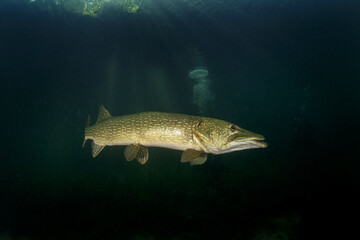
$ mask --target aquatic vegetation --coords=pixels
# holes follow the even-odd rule
[[[100,15],[104,13],[105,7],[114,9],[122,12],[133,13],[137,13],[142,5],[143,0],[56,0],[42,1],[30,0],[29,4],[35,5],[41,9],[48,11],[53,11],[64,10],[64,11],[76,14],[95,17]]]
[[[83,15],[96,16],[97,16],[102,13],[103,8],[104,0],[85,0],[85,8],[83,12]]]
[[[140,8],[139,4],[140,5],[142,2],[138,1],[140,3],[138,3],[134,0],[118,0],[116,1],[122,11],[125,11],[129,13],[136,13]]]

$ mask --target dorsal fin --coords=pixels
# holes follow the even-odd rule
[[[110,113],[105,108],[102,104],[99,108],[99,112],[97,122],[95,123],[98,123],[108,118],[112,117]]]

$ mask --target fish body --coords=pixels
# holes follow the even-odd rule
[[[125,152],[126,159],[130,161],[136,158],[140,163],[145,164],[149,156],[147,147],[158,147],[184,151],[181,160],[183,162],[189,162],[193,165],[203,164],[207,158],[207,153],[215,154],[219,154],[253,148],[263,148],[267,146],[262,135],[251,132],[241,128],[234,124],[219,119],[173,113],[151,112],[146,112],[128,115],[114,117],[101,105],[99,109],[99,116],[95,125],[91,126],[88,118],[88,124],[85,130],[85,136],[84,143],[89,139],[93,140],[92,149],[93,158],[97,156],[105,146],[126,145]]]

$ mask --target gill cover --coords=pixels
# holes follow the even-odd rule
[[[262,135],[251,132],[247,130],[241,128],[236,125],[229,122],[217,119],[209,118],[203,118],[197,125],[194,132],[194,139],[204,152],[215,154],[219,154],[236,151],[254,148],[262,148],[267,147],[267,144],[263,142],[264,138]]]
[[[208,118],[203,118],[197,125],[194,132],[194,139],[205,152],[212,153],[217,153],[220,149],[223,142],[226,142],[229,135],[228,128],[230,124],[224,121],[216,119]]]

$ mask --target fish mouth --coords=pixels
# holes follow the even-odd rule
[[[265,148],[269,145],[265,141],[264,143],[265,138],[263,136],[259,135],[260,136],[251,136],[253,137],[246,136],[248,137],[240,136],[234,138],[219,151],[213,154],[229,153],[227,152],[230,152],[244,150],[248,149]]]
[[[248,144],[251,144],[257,147],[261,148],[265,148],[269,145],[265,142],[264,143],[265,138],[264,137],[261,139],[258,138],[256,139],[247,140]]]
[[[259,134],[254,133],[250,132],[245,132],[247,133],[242,132],[244,133],[238,134],[232,137],[231,141],[236,143],[240,145],[246,145],[247,148],[265,148],[269,145],[265,142],[264,143],[265,137]]]

